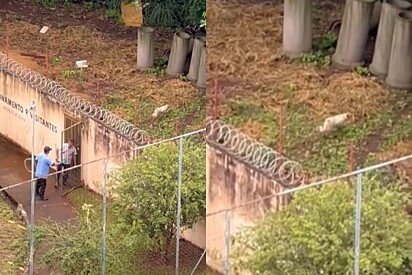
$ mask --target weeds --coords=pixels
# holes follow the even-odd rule
[[[72,0],[36,0],[36,3],[47,6],[52,7],[53,7],[60,4],[63,5],[68,6],[74,3],[73,2]]]
[[[301,62],[307,64],[309,64],[325,68],[329,67],[331,63],[331,59],[329,55],[326,55],[320,51],[316,51],[318,52],[303,53],[301,56]]]
[[[329,50],[336,47],[337,42],[337,38],[335,34],[330,32],[328,32],[321,37],[316,46],[319,50],[324,50],[322,51]]]
[[[149,75],[158,76],[164,76],[165,74],[165,70],[168,62],[168,58],[163,56],[156,61],[154,67],[147,70],[147,72]]]
[[[313,51],[306,53],[301,54],[301,63],[309,64],[323,68],[328,68],[331,63],[331,58],[330,56],[332,52],[336,45],[337,39],[334,34],[329,32],[322,36],[319,40],[313,47]]]
[[[370,74],[369,69],[366,67],[362,66],[358,66],[353,68],[354,73],[355,73],[360,76],[369,76]]]
[[[178,78],[180,81],[184,81],[184,82],[188,81],[187,77],[183,75],[179,75]]]
[[[52,65],[55,65],[53,66],[61,64],[63,61],[63,59],[61,57],[57,56],[58,57],[53,57],[52,61]]]

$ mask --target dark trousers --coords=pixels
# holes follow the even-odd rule
[[[47,184],[47,183],[46,179],[42,178],[38,178],[36,182],[36,196],[37,194],[40,198],[44,198],[45,191]]]
[[[59,173],[57,175],[57,180],[56,185],[59,185],[60,183],[60,178],[62,175],[63,174],[63,185],[68,185],[66,184],[69,174],[68,176],[68,172],[64,171],[63,173]],[[59,164],[57,167],[57,172],[61,171],[64,166],[64,169],[67,169],[71,166],[67,164]]]

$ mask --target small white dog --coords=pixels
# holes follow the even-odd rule
[[[340,114],[335,116],[329,117],[325,120],[323,125],[319,126],[319,131],[323,133],[324,132],[329,132],[336,129],[336,128],[340,126],[348,119],[349,115],[348,113],[343,113],[345,114]]]
[[[166,112],[167,111],[169,106],[168,105],[164,105],[164,106],[159,107],[155,109],[153,114],[152,115],[153,119],[154,118],[160,117],[158,116]]]

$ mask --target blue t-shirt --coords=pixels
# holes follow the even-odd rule
[[[42,178],[46,178],[49,172],[49,169],[53,163],[51,159],[45,154],[43,153],[41,153],[36,156],[36,158],[37,164],[35,173],[35,177]]]

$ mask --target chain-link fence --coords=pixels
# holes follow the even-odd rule
[[[206,270],[205,232],[206,194],[205,138],[204,129],[148,145],[141,146],[133,150],[86,163],[68,166],[62,171],[49,173],[47,179],[35,180],[32,190],[29,171],[21,178],[13,178],[7,177],[3,179],[1,191],[14,195],[20,193],[25,194],[15,199],[22,204],[19,208],[25,214],[29,229],[26,237],[23,230],[17,245],[18,260],[15,267],[25,272],[33,268],[34,274],[52,274],[56,272],[63,274],[79,274],[86,271],[90,274],[205,274]],[[80,175],[86,186],[78,185],[77,175]],[[25,166],[30,170],[30,159],[25,159]],[[33,208],[31,208],[30,194],[34,194]]]
[[[412,266],[411,262],[412,226],[410,218],[411,192],[411,184],[407,175],[407,165],[412,159],[410,155],[328,179],[284,190],[273,195],[263,196],[228,209],[223,209],[207,214],[207,263],[216,270],[224,274],[381,274],[410,274]],[[290,197],[290,201],[279,210],[261,211],[268,200],[285,196]]]

